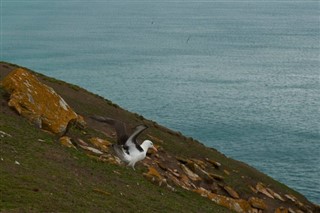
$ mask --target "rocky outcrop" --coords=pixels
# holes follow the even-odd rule
[[[9,106],[14,108],[19,114],[25,117],[42,129],[49,131],[56,134],[61,134],[65,132],[69,123],[72,121],[77,121],[84,124],[84,120],[74,112],[66,102],[50,87],[40,82],[35,75],[25,69],[19,68],[10,73],[2,80],[1,84],[6,91],[10,94],[10,99],[8,103]]]

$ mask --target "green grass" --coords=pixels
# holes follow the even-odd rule
[[[136,172],[126,167],[99,162],[89,158],[81,151],[62,147],[57,141],[56,137],[38,129],[21,117],[4,114],[0,114],[0,130],[13,136],[1,138],[0,161],[0,211],[17,212],[21,211],[32,212],[126,212],[229,212],[223,208],[216,205],[212,202],[194,193],[180,189],[176,192],[155,185],[143,178],[142,174],[146,169],[139,165]],[[20,165],[15,164],[16,160]]]
[[[80,150],[64,148],[58,143],[58,137],[38,129],[31,124],[25,119],[19,116],[12,111],[4,110],[8,96],[0,87],[0,99],[2,106],[0,113],[0,130],[12,135],[13,137],[0,137],[0,212],[151,212],[230,212],[228,210],[195,193],[176,187],[177,191],[173,192],[164,187],[159,187],[146,180],[142,174],[147,169],[140,164],[135,171],[125,167],[100,162],[88,157],[85,153]],[[195,140],[168,129],[135,113],[131,113],[108,100],[78,87],[37,73],[39,78],[54,89],[79,114],[84,116],[99,115],[115,117],[131,126],[142,123],[150,127],[141,138],[149,134],[163,141],[159,145],[172,156],[203,159],[207,157],[222,164],[221,169],[213,169],[214,173],[225,177],[223,183],[232,187],[245,199],[253,195],[247,185],[262,182],[278,192],[293,194],[302,201],[306,201],[303,196],[275,180],[247,165],[227,157],[213,149],[207,147]],[[88,128],[83,131],[73,126],[68,133],[74,138],[87,138],[91,136],[105,137],[101,132]],[[230,173],[229,177],[223,173],[223,169],[227,169]],[[16,160],[20,165],[15,164]]]

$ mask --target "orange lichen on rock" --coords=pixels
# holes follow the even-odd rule
[[[265,195],[270,198],[274,199],[274,196],[268,192],[268,191],[266,187],[263,183],[259,182],[258,184],[257,182],[256,189],[257,191]]]
[[[250,199],[248,200],[251,206],[258,209],[262,209],[263,210],[267,208],[267,206],[263,200],[255,197],[250,197],[252,198],[248,198]]]
[[[235,199],[213,193],[209,193],[207,196],[209,199],[213,201],[219,205],[224,206],[231,210],[242,213],[248,213],[253,212],[253,208],[251,206],[248,201],[241,199]]]
[[[150,166],[148,169],[150,170],[146,173],[144,173],[144,176],[146,176],[159,179],[160,180],[164,179],[163,178],[160,174],[154,167]]]
[[[210,194],[211,193],[207,190],[201,187],[200,187],[194,190],[193,191],[199,194],[203,197],[207,197],[209,193]]]
[[[1,82],[1,84],[6,91],[11,95],[8,105],[16,109],[19,114],[27,118],[41,128],[57,134],[61,134],[65,132],[70,121],[78,119],[78,116],[60,96],[50,87],[40,82],[35,75],[25,69],[17,68],[6,76]]]
[[[201,195],[201,196],[209,198],[212,201],[218,204],[219,205],[226,207],[231,210],[242,213],[248,213],[253,212],[253,208],[251,206],[248,201],[241,199],[235,199],[213,193],[201,187],[194,190],[193,191]]]
[[[150,166],[148,167],[149,171],[147,173],[143,173],[143,176],[149,180],[153,182],[158,184],[160,186],[164,183],[166,183],[166,180],[154,167]]]
[[[66,136],[64,136],[60,138],[59,141],[62,145],[67,147],[70,148],[75,148],[75,147],[71,141],[71,138]]]
[[[225,186],[223,187],[226,192],[232,197],[236,199],[238,199],[241,197],[239,195],[234,189],[229,186]]]
[[[100,149],[101,150],[105,152],[106,152],[110,149],[108,147],[112,145],[112,143],[107,140],[102,139],[95,137],[91,138],[89,140],[95,147]]]
[[[288,213],[288,209],[283,207],[280,207],[276,209],[275,212],[276,213]]]

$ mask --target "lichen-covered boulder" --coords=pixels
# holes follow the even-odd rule
[[[61,134],[65,132],[70,121],[80,119],[80,118],[58,94],[50,87],[40,82],[35,75],[25,69],[17,68],[6,76],[1,82],[2,87],[10,94],[9,106],[14,108],[19,114],[27,118],[41,128],[57,134]]]
[[[248,202],[248,201],[241,199],[235,199],[209,192],[209,191],[201,187],[193,191],[195,192],[201,195],[201,196],[209,198],[212,201],[218,204],[236,212],[241,213],[252,213],[253,211],[253,209]]]

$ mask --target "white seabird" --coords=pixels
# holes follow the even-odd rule
[[[152,141],[148,140],[143,141],[143,142],[140,146],[137,141],[137,136],[149,127],[144,125],[140,125],[136,126],[134,132],[130,135],[128,135],[125,127],[124,123],[110,118],[98,116],[92,116],[91,118],[98,121],[107,123],[111,125],[115,128],[117,135],[117,144],[113,144],[113,149],[120,159],[125,162],[134,169],[135,164],[139,161],[143,160],[146,156],[148,149],[151,148],[157,151],[157,150],[154,146]]]

